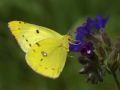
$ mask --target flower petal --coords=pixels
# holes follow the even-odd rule
[[[96,16],[95,26],[97,30],[103,31],[103,28],[105,28],[107,22],[109,18],[110,17],[102,18],[102,16]]]
[[[70,43],[69,46],[70,44],[69,49],[70,51],[75,52],[79,52],[81,47],[81,45],[79,44],[74,44]]]

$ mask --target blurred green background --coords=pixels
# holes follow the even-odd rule
[[[110,19],[107,25],[106,29],[113,41],[120,35],[120,0],[0,0],[0,90],[108,90],[117,90],[114,82],[112,77],[109,75],[105,75],[104,80],[104,82],[97,85],[93,85],[89,83],[86,83],[85,79],[87,79],[83,76],[78,74],[79,68],[80,70],[80,65],[77,60],[76,58],[72,58],[68,56],[67,62],[65,67],[61,75],[58,79],[54,80],[49,79],[35,73],[26,63],[24,57],[25,55],[23,51],[21,50],[13,36],[11,34],[7,26],[7,23],[12,20],[20,20],[35,24],[37,24],[43,26],[48,27],[62,34],[63,34],[67,33],[76,22],[87,16],[91,16],[94,17],[97,15],[110,16]]]

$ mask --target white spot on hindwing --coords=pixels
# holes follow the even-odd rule
[[[46,52],[42,51],[41,53],[43,57],[47,57],[48,54]]]

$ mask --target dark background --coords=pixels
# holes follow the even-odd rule
[[[104,80],[104,82],[97,85],[93,85],[89,83],[86,83],[86,78],[83,76],[78,74],[79,68],[80,70],[80,65],[77,60],[77,58],[71,58],[69,54],[66,64],[66,65],[61,75],[58,79],[54,80],[49,79],[35,73],[26,63],[24,57],[25,55],[23,51],[21,50],[13,36],[11,34],[8,28],[7,23],[12,20],[20,20],[35,24],[37,24],[43,26],[48,27],[62,34],[66,34],[76,22],[87,16],[95,17],[96,15],[109,16],[110,16],[110,20],[108,22],[106,29],[113,41],[114,42],[117,37],[120,36],[120,0],[0,0],[0,90],[117,90],[113,79],[111,75],[105,75]]]

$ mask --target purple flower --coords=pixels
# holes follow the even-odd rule
[[[91,18],[88,18],[86,23],[82,26],[78,27],[75,34],[76,40],[78,42],[73,43],[75,44],[71,43],[70,44],[70,49],[69,47],[70,51],[75,52],[81,52],[81,54],[88,55],[90,53],[91,54],[93,50],[93,46],[92,42],[87,41],[85,40],[87,36],[88,37],[94,34],[93,28],[96,28],[98,31],[103,32],[107,22],[109,18],[110,17],[103,18],[100,16],[96,16],[96,20],[92,20]]]
[[[101,31],[102,33],[104,29],[109,18],[110,17],[103,18],[100,16],[96,16],[96,20],[94,21],[94,25],[96,28],[96,29]]]
[[[91,57],[92,53],[93,55],[93,51],[94,47],[93,49],[93,43],[91,42],[87,42],[87,44],[86,42],[80,50],[81,54],[84,56]]]
[[[92,34],[93,34],[93,30],[91,29],[95,28],[100,31],[103,32],[107,22],[109,18],[110,17],[103,18],[100,16],[96,16],[96,20],[92,20],[91,18],[88,18],[86,24],[84,24],[84,25],[77,28],[76,33],[76,40],[82,42],[84,41],[84,37],[88,36]]]
[[[91,35],[93,32],[92,33],[92,28],[94,25],[94,21],[92,19],[88,18],[87,21],[87,23],[82,26],[78,27],[76,31],[76,40],[81,41],[79,42],[83,42],[84,41],[84,37],[87,36]]]
[[[92,30],[91,29],[94,24],[94,23],[89,17],[87,20],[87,23],[82,26],[78,27],[75,34],[76,34],[75,37],[76,37],[76,41],[75,44],[70,43],[70,48],[69,46],[70,51],[75,52],[80,52],[81,48],[84,46],[85,40],[84,41],[85,37],[92,35],[90,34],[92,34]],[[79,44],[78,45],[78,43],[79,43]]]
[[[77,44],[72,44],[71,42],[70,47],[70,51],[75,52],[80,52],[81,54],[81,55],[89,57],[91,57],[93,53],[94,48],[93,47],[93,43],[91,42],[85,42],[87,43],[82,44],[84,43],[78,43],[80,44],[75,43]]]
[[[91,30],[90,30],[89,26],[85,25],[85,26],[78,27],[76,33],[76,40],[80,42],[84,42],[84,38],[85,36],[89,36],[91,34]]]
[[[82,44],[78,42],[74,43],[70,43],[70,45],[69,50],[73,52],[79,52],[82,46]]]

